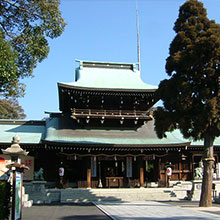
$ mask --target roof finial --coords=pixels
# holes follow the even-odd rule
[[[141,74],[141,67],[140,52],[140,38],[139,34],[140,36],[139,31],[139,21],[138,6],[138,1],[136,0],[136,19],[137,33],[137,53],[138,65],[138,69]]]

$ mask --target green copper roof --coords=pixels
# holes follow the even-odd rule
[[[45,141],[61,143],[68,143],[91,144],[100,144],[123,145],[127,144],[132,145],[185,145],[189,144],[179,136],[178,132],[169,133],[167,138],[159,139],[156,135],[154,129],[153,120],[144,125],[139,128],[127,129],[125,128],[123,129],[119,126],[116,128],[101,127],[97,128],[86,127],[82,127],[74,120],[69,117],[57,117],[48,119],[46,124],[47,130]]]
[[[156,90],[157,86],[150,85],[143,82],[140,77],[140,72],[136,68],[136,64],[130,63],[120,63],[100,62],[84,61],[80,61],[80,67],[76,69],[76,81],[69,83],[59,83],[59,85],[63,86],[92,89],[97,89],[128,90]]]
[[[36,144],[41,143],[42,138],[44,137],[45,131],[45,123],[42,121],[30,121],[12,120],[0,120],[0,143],[10,143],[15,135],[19,136],[21,140],[21,144],[24,143]]]
[[[204,146],[204,141],[203,140],[195,141],[192,140],[191,143],[192,146]],[[216,138],[214,142],[214,146],[220,146],[220,137]]]
[[[178,145],[184,146],[189,145],[190,141],[192,146],[203,146],[203,141],[193,141],[188,139],[184,139],[178,129],[170,133],[167,132],[167,138],[159,139],[156,135],[154,128],[154,121],[150,121],[138,128],[128,129],[121,129],[119,124],[118,128],[98,127],[94,128],[90,127],[81,127],[76,121],[69,117],[65,116],[66,117],[54,117],[47,119],[45,126],[45,121],[34,121],[12,120],[0,120],[0,143],[11,143],[13,137],[16,135],[20,136],[21,140],[21,144],[37,144],[42,143],[42,140],[50,142],[61,143],[96,144],[125,145],[132,145],[161,146],[180,146]],[[220,136],[214,140],[214,146],[220,146]]]

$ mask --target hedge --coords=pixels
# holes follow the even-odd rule
[[[6,181],[0,181],[0,220],[5,220],[9,219],[10,211],[10,203],[11,189],[11,185]]]

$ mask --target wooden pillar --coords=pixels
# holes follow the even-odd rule
[[[140,177],[140,187],[144,187],[144,170],[143,159],[144,158],[140,157],[139,162]]]
[[[140,167],[140,186],[143,187],[144,187],[144,168],[142,167]]]
[[[87,188],[91,188],[91,168],[87,168]]]
[[[159,158],[158,161],[158,174],[159,180],[163,179],[162,173],[161,175],[162,169],[161,158]]]
[[[87,188],[91,188],[91,157],[89,157],[87,163]]]

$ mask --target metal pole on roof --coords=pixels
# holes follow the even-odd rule
[[[139,26],[139,17],[138,8],[138,4],[137,0],[136,1],[136,19],[137,35],[137,53],[138,65],[138,69],[141,73],[141,66],[140,51],[140,41]]]

